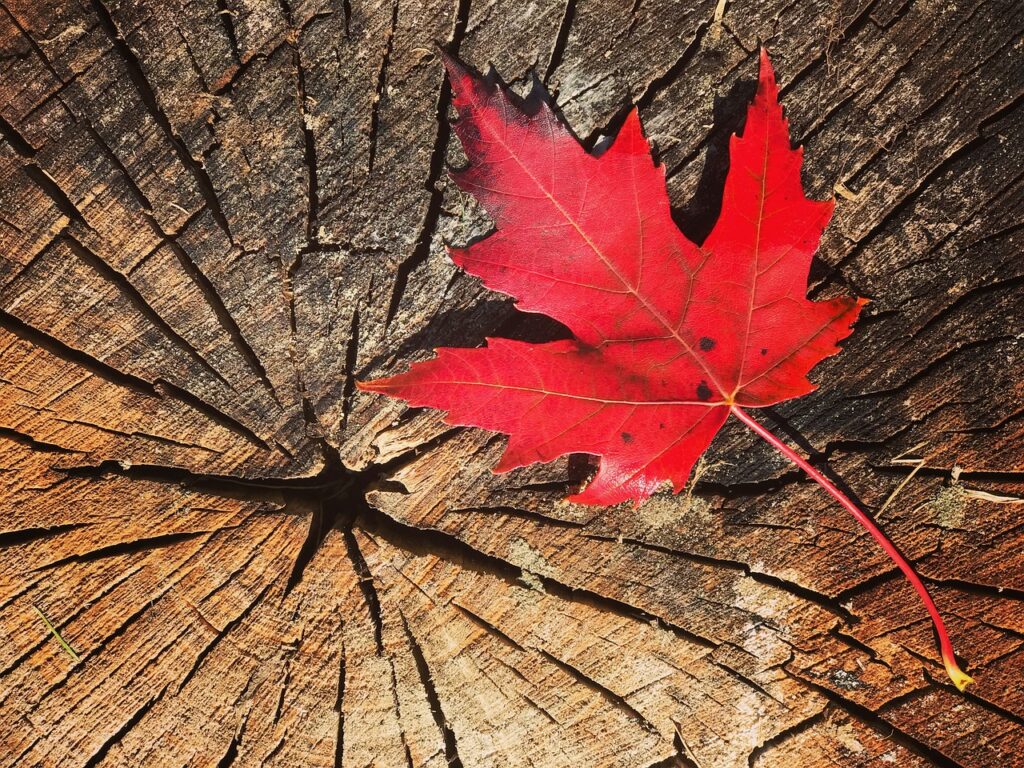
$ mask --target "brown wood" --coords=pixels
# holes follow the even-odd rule
[[[0,6],[0,697],[0,766],[809,766],[1024,766],[1024,299],[1024,101],[1024,5],[1013,0],[812,0],[804,2],[636,0],[4,0]],[[446,180],[444,164],[461,162],[447,125],[450,98],[434,46],[440,42],[526,88],[531,67],[557,94],[566,119],[587,142],[612,132],[633,100],[657,145],[682,227],[699,238],[716,216],[728,140],[752,91],[758,41],[770,43],[795,137],[806,146],[805,184],[819,198],[839,191],[837,211],[812,272],[812,295],[851,290],[874,300],[843,354],[818,368],[819,392],[764,414],[874,510],[924,461],[879,519],[928,580],[976,684],[963,696],[944,679],[928,617],[892,565],[848,515],[750,434],[731,426],[715,441],[697,483],[682,496],[660,495],[641,508],[586,509],[560,500],[588,469],[579,459],[491,476],[503,440],[355,390],[353,381],[396,370],[441,344],[473,346],[489,334],[539,340],[559,331],[457,272],[442,248],[488,231],[487,218]],[[47,630],[37,607],[78,655],[76,662]]]

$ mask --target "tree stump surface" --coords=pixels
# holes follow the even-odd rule
[[[0,766],[880,766],[1024,766],[1024,300],[1024,45],[1024,4],[1010,0],[857,0],[786,2],[687,0],[4,0],[0,6],[0,606]],[[756,79],[758,41],[769,43],[811,197],[838,199],[812,273],[812,296],[848,291],[873,299],[844,353],[816,368],[817,393],[766,411],[763,417],[855,493],[927,579],[976,684],[961,696],[944,677],[928,616],[898,572],[854,520],[753,435],[733,423],[716,440],[691,490],[640,507],[588,508],[561,501],[589,472],[579,458],[492,476],[503,437],[445,426],[437,414],[357,392],[353,382],[397,371],[441,345],[476,346],[488,335],[544,340],[561,332],[456,270],[443,249],[489,231],[487,217],[446,179],[445,166],[463,161],[448,126],[450,101],[435,43],[482,67],[491,62],[521,91],[534,68],[585,142],[613,133],[634,101],[664,165],[680,226],[700,239],[717,216],[730,133],[739,129]]]

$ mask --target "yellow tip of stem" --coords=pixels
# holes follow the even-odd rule
[[[963,692],[969,684],[975,682],[973,678],[961,670],[953,658],[944,656],[943,662],[948,675],[959,691]]]

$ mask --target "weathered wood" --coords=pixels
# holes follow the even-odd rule
[[[365,765],[1024,766],[1024,393],[1022,217],[1024,210],[1024,5],[1012,0],[849,0],[778,3],[713,0],[1,0],[0,26],[0,766]],[[448,127],[450,99],[435,49],[442,43],[482,66],[492,61],[515,88],[528,88],[531,68],[551,88],[574,131],[591,145],[613,132],[634,101],[665,165],[680,226],[699,239],[716,218],[730,133],[741,128],[761,40],[771,46],[794,136],[806,149],[804,183],[819,198],[837,192],[837,210],[812,271],[812,295],[850,289],[873,300],[844,353],[819,367],[820,390],[765,415],[858,495],[929,582],[977,684],[962,696],[945,681],[928,618],[889,562],[847,514],[743,429],[726,427],[686,494],[657,496],[641,508],[588,509],[561,500],[589,471],[577,458],[492,476],[503,438],[445,426],[438,416],[355,391],[354,381],[396,370],[440,345],[474,346],[488,334],[550,339],[562,330],[514,308],[453,267],[443,247],[487,232],[489,221],[444,175],[463,160]],[[49,633],[38,609],[76,652],[76,662]]]

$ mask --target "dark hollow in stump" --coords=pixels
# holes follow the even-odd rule
[[[1011,766],[1024,764],[1024,259],[1024,47],[1024,4],[1012,1],[855,0],[788,2],[691,0],[4,0],[0,6],[0,606],[0,767],[5,766],[868,766]],[[450,101],[435,43],[528,86],[531,67],[557,95],[567,121],[590,144],[615,130],[633,100],[666,168],[681,227],[699,236],[717,215],[728,135],[739,128],[755,75],[758,41],[770,45],[812,197],[838,196],[837,211],[812,270],[812,295],[851,291],[874,300],[843,354],[818,368],[819,392],[768,411],[765,418],[860,498],[929,582],[976,684],[961,696],[944,677],[928,617],[891,563],[844,511],[745,430],[728,427],[684,495],[661,494],[641,508],[583,508],[560,501],[588,472],[579,459],[491,476],[504,439],[355,391],[354,380],[391,373],[440,345],[474,346],[487,334],[532,339],[558,334],[454,269],[442,246],[486,233],[489,221],[446,180],[445,164],[462,162],[448,127]]]

